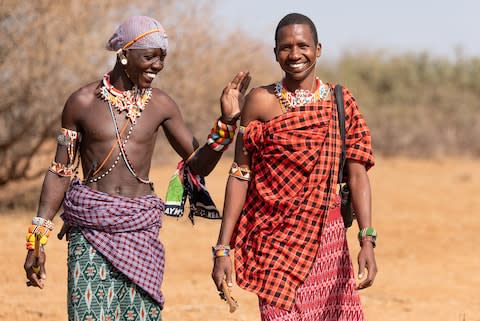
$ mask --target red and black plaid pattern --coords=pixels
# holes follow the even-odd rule
[[[286,113],[267,122],[252,121],[244,131],[244,145],[252,156],[252,177],[243,211],[237,223],[231,244],[235,249],[235,260],[237,283],[242,287],[255,293],[267,303],[287,310],[291,310],[295,297],[295,290],[303,281],[310,270],[317,253],[321,231],[329,209],[336,198],[336,187],[341,148],[341,139],[339,131],[337,111],[332,99],[309,104]],[[348,157],[364,162],[369,169],[373,164],[369,132],[353,98],[347,89],[344,89]]]
[[[150,195],[134,198],[114,196],[92,189],[81,183],[78,179],[74,179],[67,192],[63,204],[64,212],[61,216],[65,223],[71,226],[79,227],[85,238],[117,269],[145,291],[163,307],[164,299],[160,289],[163,278],[164,266],[164,247],[157,239],[162,220],[162,214],[164,210],[164,204],[157,196]]]
[[[355,99],[347,88],[343,87],[345,115],[346,139],[346,159],[355,160],[364,163],[367,170],[371,168],[375,163],[372,151],[371,135],[365,120],[359,110]]]

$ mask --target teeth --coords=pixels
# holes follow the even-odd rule
[[[145,73],[146,76],[152,79],[154,79],[156,76],[156,74],[152,73]]]
[[[301,68],[304,64],[303,63],[300,63],[296,64],[291,64],[290,67],[297,69],[297,68]]]

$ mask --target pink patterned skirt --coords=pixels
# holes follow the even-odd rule
[[[295,303],[291,311],[287,311],[265,303],[260,300],[261,321],[363,321],[364,317],[359,296],[356,290],[356,285],[352,263],[349,254],[345,231],[340,213],[340,206],[331,209],[327,223],[322,233],[319,250],[311,271],[302,285],[297,289]]]

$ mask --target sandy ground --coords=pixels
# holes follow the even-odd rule
[[[417,320],[473,321],[480,320],[480,260],[479,255],[480,199],[476,194],[480,187],[480,160],[413,161],[402,159],[379,159],[370,174],[373,191],[374,225],[380,234],[376,251],[379,271],[374,287],[360,292],[367,319],[371,321],[382,320],[396,321]],[[194,227],[186,218],[178,219],[166,218],[160,236],[167,249],[166,275],[163,290],[166,297],[166,305],[162,316],[166,321],[220,320],[259,320],[256,296],[235,287],[233,293],[240,305],[240,309],[231,315],[226,304],[219,299],[210,277],[212,265],[210,247],[215,242],[219,227],[219,221],[198,220]],[[24,251],[24,231],[33,213],[12,212],[0,214],[0,225],[3,231],[0,235],[1,252],[0,273],[0,320],[47,320],[66,320],[66,243],[52,238],[47,246],[48,260],[47,264],[48,282],[44,290],[26,288],[23,269]],[[222,205],[226,174],[230,161],[225,159],[207,180],[207,184],[218,206]],[[151,177],[156,179],[158,195],[164,195],[166,183],[175,165],[171,165],[154,169]],[[355,227],[349,230],[350,248],[355,262],[358,249]]]

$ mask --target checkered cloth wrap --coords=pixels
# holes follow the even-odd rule
[[[249,123],[244,133],[244,144],[251,156],[252,180],[250,184],[242,214],[238,220],[231,244],[235,249],[235,262],[237,283],[244,289],[254,292],[267,303],[289,311],[294,303],[296,289],[305,279],[311,268],[317,253],[321,231],[328,211],[336,198],[336,188],[341,150],[341,141],[336,108],[331,98],[306,105],[277,117],[267,122],[254,121]],[[367,169],[374,165],[369,130],[350,92],[344,87],[347,157],[364,163]]]
[[[134,198],[114,196],[92,189],[81,183],[78,179],[74,179],[71,184],[65,196],[63,206],[64,212],[61,216],[65,223],[71,226],[79,227],[85,238],[117,269],[146,292],[163,308],[164,299],[160,289],[163,280],[164,264],[164,248],[157,238],[162,222],[162,216],[164,209],[164,203],[156,196],[150,195]]]

